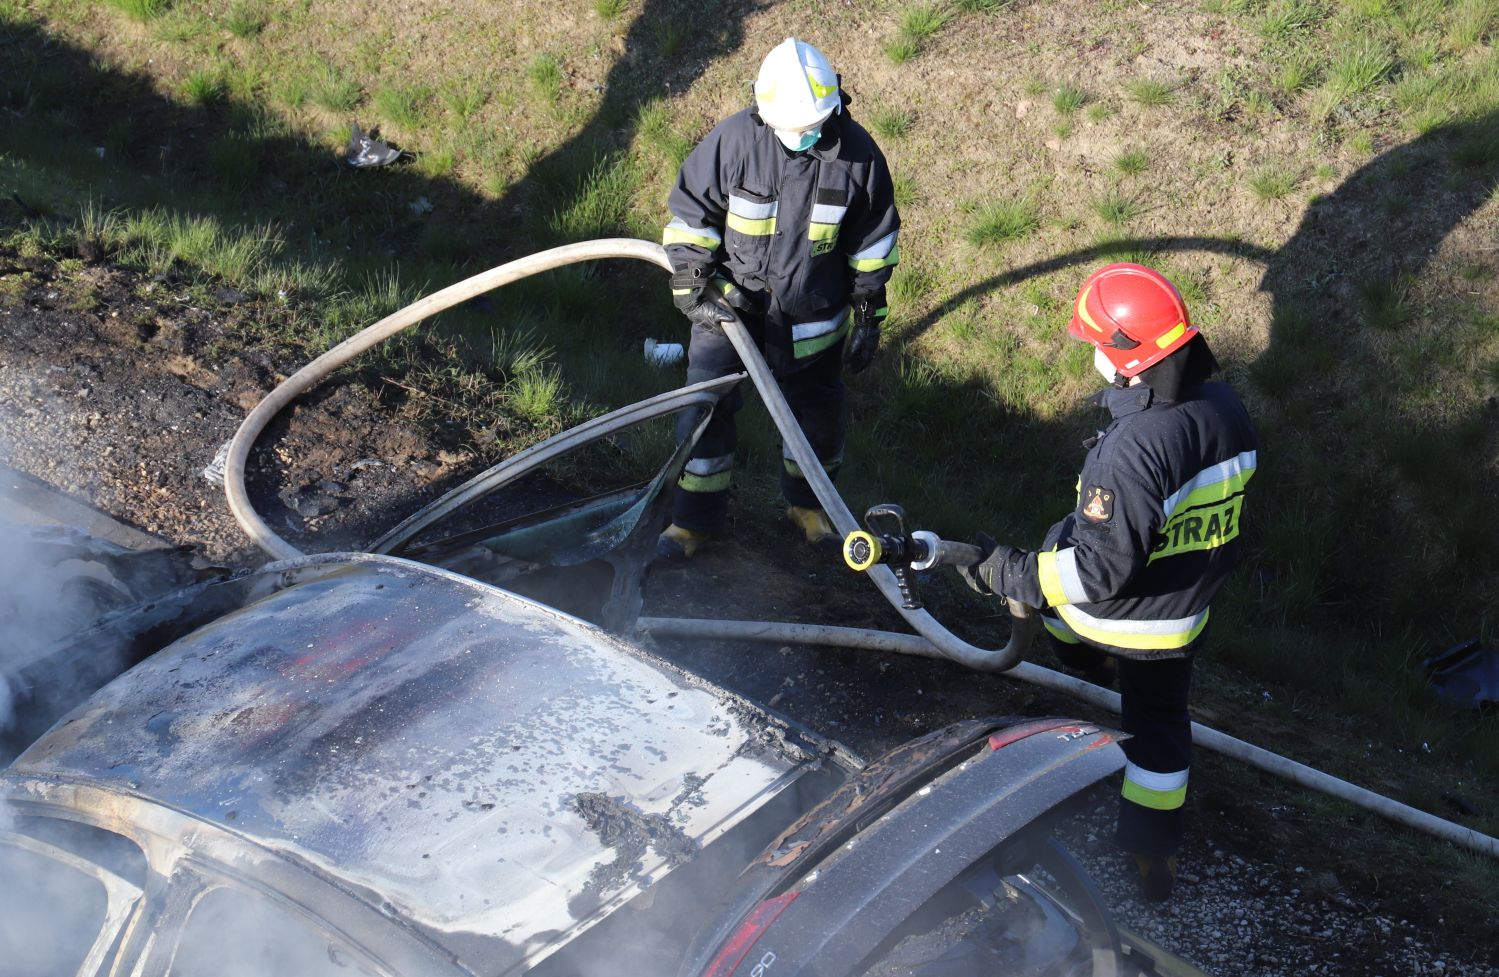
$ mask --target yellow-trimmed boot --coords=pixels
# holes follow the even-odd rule
[[[792,506],[786,510],[787,517],[803,534],[808,543],[818,548],[837,548],[840,544],[840,539],[825,512],[819,508]]]
[[[715,538],[713,535],[688,529],[672,523],[658,538],[656,549],[657,558],[667,560],[684,560],[693,557],[703,545]]]

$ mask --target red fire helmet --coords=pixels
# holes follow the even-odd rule
[[[1068,326],[1069,333],[1100,348],[1119,373],[1126,377],[1134,377],[1184,346],[1199,331],[1191,322],[1185,303],[1176,289],[1162,274],[1145,266],[1129,263],[1113,263],[1095,271],[1084,283],[1077,296],[1074,314]]]

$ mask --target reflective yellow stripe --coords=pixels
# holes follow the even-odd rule
[[[1078,636],[1092,643],[1135,650],[1171,650],[1184,648],[1199,636],[1208,621],[1209,613],[1205,610],[1194,617],[1171,621],[1135,621],[1098,618],[1081,611],[1071,604],[1054,607],[1060,618]]]
[[[1041,615],[1042,625],[1052,637],[1065,644],[1076,645],[1081,643],[1077,637],[1060,620]]]
[[[808,225],[808,239],[815,241],[826,241],[837,240],[840,224],[814,223]]]
[[[1178,809],[1183,806],[1187,788],[1183,786],[1174,790],[1160,791],[1144,787],[1126,778],[1123,784],[1122,794],[1126,800],[1146,808],[1165,811]]]
[[[803,472],[799,465],[793,458],[783,456],[783,466],[786,473],[794,478],[804,478]],[[841,458],[821,462],[824,471],[831,473],[841,465]]]
[[[750,219],[731,213],[727,215],[726,222],[728,228],[750,236],[768,236],[774,234],[776,227],[776,216],[760,219]]]
[[[1186,330],[1186,326],[1184,322],[1179,322],[1173,329],[1160,337],[1156,341],[1158,348],[1164,349],[1181,336]]]
[[[702,247],[710,251],[715,250],[720,246],[720,240],[700,235],[678,228],[668,226],[663,230],[662,239],[663,245],[684,244]]]
[[[805,358],[827,349],[837,343],[847,332],[852,318],[845,309],[837,327],[830,331],[822,334],[795,341],[793,345],[794,358]]]
[[[849,264],[856,271],[865,272],[876,271],[886,267],[892,267],[899,263],[899,246],[892,248],[888,254],[883,257],[863,259],[850,259]]]
[[[1038,553],[1038,577],[1043,596],[1049,605],[1056,607],[1070,602],[1064,592],[1057,566],[1057,553],[1052,551]]]
[[[685,491],[699,493],[709,493],[726,491],[730,488],[732,471],[725,471],[710,475],[697,475],[684,471],[678,482],[679,487]]]

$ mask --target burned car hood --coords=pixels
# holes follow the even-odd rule
[[[414,923],[460,956],[491,940],[504,941],[510,965],[534,961],[646,887],[792,782],[814,754],[746,704],[574,618],[481,583],[408,561],[363,555],[345,557],[323,577],[292,586],[205,626],[121,676],[64,719],[13,763],[6,780],[87,785],[183,812],[315,867]]]

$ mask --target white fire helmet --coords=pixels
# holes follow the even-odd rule
[[[811,45],[793,38],[788,38],[770,51],[762,63],[754,87],[759,115],[768,126],[785,131],[805,130],[820,125],[841,106],[837,75],[823,54]]]

